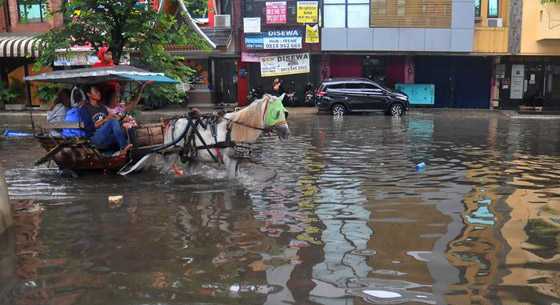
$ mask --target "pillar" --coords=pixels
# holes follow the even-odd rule
[[[9,201],[7,185],[4,172],[4,167],[2,163],[0,163],[0,234],[2,233],[13,224],[13,220],[11,214],[11,210]]]

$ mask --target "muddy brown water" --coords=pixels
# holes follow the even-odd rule
[[[376,115],[361,115],[336,118],[326,115],[307,115],[290,118],[292,137],[284,143],[273,137],[262,137],[255,146],[253,163],[243,167],[238,180],[226,181],[221,171],[202,165],[194,175],[183,177],[149,171],[127,177],[86,175],[75,178],[46,167],[31,167],[43,152],[32,139],[0,137],[0,159],[5,163],[16,225],[0,237],[0,304],[397,304],[559,304],[560,282],[560,124],[554,120],[515,120],[496,114],[446,113],[412,113],[400,119]],[[124,195],[124,202],[118,206],[107,203],[110,195]],[[0,129],[28,129],[28,125],[0,124]],[[425,169],[416,172],[415,164],[425,162]]]

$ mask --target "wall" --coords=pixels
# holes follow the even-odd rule
[[[53,19],[47,19],[45,23],[35,23],[21,24],[19,21],[18,11],[17,0],[4,0],[4,5],[8,7],[10,24],[2,30],[2,25],[0,25],[0,31],[6,32],[19,33],[35,33],[46,32],[49,28],[58,26],[62,25],[62,17],[59,13]],[[48,6],[51,9],[58,9],[61,5],[61,0],[47,0]],[[8,16],[4,16],[4,25],[6,24],[5,19]],[[2,20],[1,15],[0,17],[0,23]]]
[[[523,0],[522,20],[521,45],[520,54],[527,55],[560,55],[560,25],[558,21],[549,23],[550,19],[555,19],[560,20],[560,14],[559,3],[549,3],[544,5],[538,0]],[[539,35],[543,36],[542,30],[547,27],[549,31],[545,36],[549,38],[539,40]]]
[[[451,28],[379,28],[322,28],[322,37],[321,46],[323,51],[344,51],[348,50],[357,51],[415,51],[438,52],[472,52],[474,35],[474,0],[452,0]]]
[[[506,54],[508,50],[509,22],[509,11],[510,5],[509,0],[503,0],[499,1],[499,15],[503,22],[502,27],[487,27],[488,0],[481,0],[481,15],[479,19],[475,21],[474,40],[474,52],[479,53],[491,53]]]
[[[331,77],[362,77],[362,66],[363,56],[332,56],[331,59]]]

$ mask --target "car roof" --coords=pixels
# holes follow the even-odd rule
[[[322,83],[327,84],[335,83],[354,82],[364,82],[375,83],[375,82],[367,78],[353,78],[347,77],[349,78],[330,78],[323,81]]]

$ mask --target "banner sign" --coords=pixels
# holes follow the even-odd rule
[[[301,29],[294,29],[290,30],[272,30],[257,34],[245,34],[245,44],[247,49],[302,49],[302,36],[303,34]]]
[[[316,25],[312,26],[306,25],[306,43],[319,43],[319,31],[317,23]]]
[[[55,54],[54,62],[54,66],[90,66],[99,61],[96,55],[92,55],[92,51],[87,52],[69,52],[59,53]],[[128,53],[125,53],[121,58],[120,65],[130,65],[130,57]]]
[[[297,23],[317,23],[318,21],[318,1],[298,1],[297,4]]]
[[[256,53],[242,52],[241,54],[241,58],[242,62],[254,62],[259,63],[261,58],[261,57],[272,56],[273,56],[273,53],[267,53],[269,52],[264,53],[258,52],[260,53]]]
[[[259,34],[245,34],[245,45],[247,49],[264,49],[264,42],[262,33],[257,33]]]
[[[523,98],[524,88],[524,65],[514,64],[513,66],[512,64],[511,77],[511,84],[510,99],[521,99]]]
[[[259,17],[256,17],[252,18],[243,18],[244,30],[245,33],[260,33],[261,31],[261,18]]]
[[[285,24],[286,22],[286,3],[285,1],[283,2],[266,2],[266,23],[269,24]]]
[[[310,66],[309,53],[303,53],[299,54],[291,54],[281,55],[266,57],[261,57],[261,76],[263,77],[285,75],[306,73],[310,73]]]

